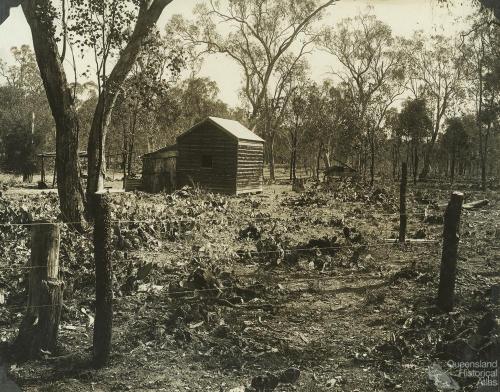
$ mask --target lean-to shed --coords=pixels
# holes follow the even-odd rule
[[[240,194],[261,192],[263,184],[263,166],[264,140],[237,121],[213,117],[208,117],[207,119],[195,125],[177,138],[177,178],[179,186],[188,185],[195,185],[212,192],[228,194]]]
[[[144,191],[152,193],[164,192],[173,192],[176,188],[176,161],[178,153],[176,145],[165,147],[153,152],[145,154],[142,157],[143,168],[142,177],[142,182],[141,187]]]

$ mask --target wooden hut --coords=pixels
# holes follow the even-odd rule
[[[173,192],[176,188],[176,161],[178,153],[176,144],[172,146],[168,146],[142,156],[143,168],[141,189],[147,192],[156,193],[164,191],[167,192]]]
[[[208,191],[227,194],[240,194],[261,192],[263,184],[263,162],[264,140],[238,122],[215,117],[210,117],[195,125],[177,138],[177,175],[180,186],[187,185],[198,186]]]

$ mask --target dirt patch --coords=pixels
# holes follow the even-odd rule
[[[262,196],[228,197],[188,192],[171,196],[135,193],[113,195],[115,289],[115,315],[112,365],[98,372],[88,366],[91,353],[93,305],[93,271],[90,235],[64,231],[61,259],[66,289],[59,352],[44,354],[39,361],[9,364],[8,375],[26,391],[226,391],[257,390],[263,385],[276,385],[275,391],[386,390],[422,391],[428,389],[428,367],[435,363],[454,376],[453,369],[446,368],[447,360],[465,355],[463,342],[476,344],[476,351],[486,355],[491,332],[483,336],[485,322],[480,322],[494,310],[491,288],[499,276],[496,225],[500,218],[500,210],[494,197],[485,209],[463,212],[456,308],[454,314],[441,314],[434,306],[440,258],[440,243],[397,245],[385,242],[397,228],[398,218],[393,206],[397,184],[383,186],[381,191],[347,183],[326,188],[308,184],[305,193],[291,193],[291,186],[270,186]],[[22,269],[29,256],[29,232],[25,227],[2,227],[0,231],[2,257],[0,287],[5,303],[0,306],[0,338],[5,342],[13,341],[25,303],[26,271]],[[6,222],[27,222],[36,217],[57,219],[57,198],[51,194],[41,194],[34,199],[10,193],[1,198],[0,215]],[[446,203],[446,192],[429,188],[410,200],[409,231],[428,240],[440,240],[442,226],[423,222],[424,197]],[[464,390],[474,390],[474,379],[456,379]],[[291,378],[280,377],[288,370]]]

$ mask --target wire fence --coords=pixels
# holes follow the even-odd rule
[[[211,288],[181,289],[183,290],[166,290],[162,287],[161,294],[162,298],[185,298],[189,295],[195,296],[201,294],[220,294],[227,291],[246,289],[254,289],[258,285],[255,283],[244,285],[238,285],[218,286]],[[325,275],[327,276],[304,277],[288,277],[283,281],[286,283],[315,283],[325,281],[340,281],[341,277],[334,275]],[[17,310],[27,309],[28,305],[7,305],[1,305],[0,309]],[[405,262],[410,264],[414,262],[421,261],[424,256],[433,256],[429,254],[422,254],[417,257],[406,259]],[[117,301],[129,298],[136,297],[137,293],[133,295],[123,295],[112,298]],[[57,305],[42,305],[36,306],[30,305],[30,309],[45,308],[50,308],[57,307]],[[255,307],[255,305],[235,304],[230,304],[236,307],[240,308],[251,307]],[[45,267],[23,267],[27,269],[38,268],[47,268]],[[383,276],[377,276],[377,280],[384,280]],[[390,276],[385,279],[390,284],[391,278]],[[350,287],[353,289],[359,289],[359,287]],[[252,277],[258,277],[255,273]],[[345,287],[341,287],[339,289],[345,289]],[[192,299],[199,298],[197,297],[193,297]]]
[[[116,224],[158,224],[174,222],[175,223],[193,223],[199,215],[195,217],[181,219],[173,217],[137,220],[119,219],[115,219],[111,220],[111,223]],[[60,221],[43,221],[37,222],[32,222],[19,223],[13,222],[0,222],[0,227],[29,227],[41,225],[49,225],[72,226],[82,224],[81,221],[66,222]],[[225,220],[231,223],[246,223],[243,221],[273,221],[280,220],[279,216],[249,216],[239,220],[228,217],[224,217]],[[382,213],[367,211],[374,214],[374,217],[384,216],[391,217],[400,217],[400,212],[388,213]],[[405,215],[416,216],[424,216],[426,212],[409,212]],[[296,217],[290,216],[284,220],[292,220]],[[352,213],[347,213],[342,215],[345,217]]]
[[[401,243],[396,239],[387,239],[380,242],[363,242],[355,244],[336,244],[329,246],[320,246],[281,248],[263,251],[243,249],[235,251],[245,255],[256,256],[274,254],[288,254],[300,252],[313,252],[338,251],[348,249],[365,249],[388,248],[396,246],[403,246],[412,248],[424,246],[425,247],[434,244],[441,244],[440,240],[425,239],[418,241]],[[144,224],[170,224],[197,223],[197,219],[194,217],[189,219],[167,218],[161,218],[137,220],[114,219],[110,222],[119,226],[135,224],[139,225]],[[49,225],[69,226],[81,223],[82,222],[45,222],[10,223],[0,223],[0,227],[25,227],[30,228],[34,226]],[[240,220],[225,219],[229,222],[236,222],[240,224],[251,223],[255,220],[260,221],[271,221],[275,222],[281,220],[270,217],[247,217]],[[162,250],[155,251],[143,250],[139,252],[129,252],[133,256],[138,254],[150,256],[156,256],[163,255],[167,252]],[[23,270],[29,270],[35,268],[42,268],[44,267],[14,266],[0,267],[0,271],[16,269]],[[22,243],[26,244],[30,240],[25,238],[11,239],[0,239],[0,243]],[[400,213],[377,213],[377,216],[384,216],[399,217]],[[420,216],[424,215],[424,213],[407,213],[407,215]],[[497,251],[500,247],[489,246],[488,249]],[[293,217],[283,219],[287,221],[293,220]],[[463,218],[468,215],[464,213]]]
[[[197,218],[201,217],[208,218],[201,214],[187,218],[181,218],[171,217],[148,219],[112,219],[111,224],[145,224],[180,223],[193,223]],[[41,225],[49,225],[72,226],[83,224],[81,221],[42,221],[24,222],[0,222],[0,227],[29,227]],[[236,219],[229,217],[223,217],[228,223],[243,223],[246,221],[274,221],[282,219],[289,221],[299,217],[290,216],[286,218],[278,216],[249,216],[240,219]],[[383,212],[368,210],[364,214],[371,214],[373,218],[382,217],[392,217],[396,218],[402,215],[398,212]],[[411,217],[424,217],[442,210],[444,211],[444,206],[439,210],[422,211],[418,210],[412,211],[407,211],[405,215]],[[355,215],[359,216],[359,213],[351,212],[345,212],[339,216],[346,218],[351,215]],[[463,219],[469,214],[477,211],[464,210],[462,216]]]
[[[359,281],[350,283],[345,280],[345,276],[322,270],[304,271],[308,275],[280,276],[265,281],[266,288],[271,284],[280,285],[279,290],[292,292],[310,289],[307,285],[315,284],[314,289],[326,293],[351,291],[363,296],[373,287],[389,286],[396,282],[399,273],[411,267],[413,263],[429,258],[437,259],[442,245],[442,239],[428,239],[400,242],[396,239],[376,240],[369,241],[368,237],[354,240],[344,233],[345,242],[335,243],[328,246],[300,245],[294,246],[277,244],[275,249],[256,250],[243,248],[251,243],[242,241],[242,248],[230,252],[230,258],[236,254],[240,257],[258,258],[273,255],[284,256],[296,254],[303,254],[310,256],[334,255],[342,251],[362,251],[364,256],[375,250],[395,249],[401,252],[384,252],[379,258],[377,252],[372,254],[381,261],[380,265],[398,261],[399,269],[394,262],[383,274],[377,271],[363,275],[358,272],[354,275]],[[151,298],[137,296],[154,294],[162,299],[177,300],[181,302],[196,301],[206,304],[213,300],[216,306],[225,306],[245,312],[257,309],[274,309],[284,305],[280,302],[281,296],[278,292],[268,291],[255,302],[250,301],[232,302],[228,300],[233,298],[222,294],[239,290],[251,290],[256,288],[262,275],[262,269],[258,268],[240,277],[254,282],[247,284],[218,284],[213,287],[192,288],[189,284],[185,289],[175,285],[153,286],[154,280],[140,291],[136,287],[133,294],[125,295],[120,291],[112,300],[119,308],[124,301],[129,302],[133,298]],[[133,225],[181,225],[206,224],[213,216],[198,215],[189,218],[161,217],[150,219],[112,219],[111,223],[119,229]],[[222,225],[229,223],[244,225],[273,222],[291,222],[300,217],[288,216],[284,217],[256,216],[234,217],[220,216],[218,223]],[[0,222],[0,228],[11,227],[29,228],[42,225],[58,225],[66,228],[82,222]],[[29,309],[47,309],[59,307],[59,305],[6,304],[4,300],[0,307],[0,311],[19,312]],[[165,255],[172,252],[168,249],[150,250],[149,249],[127,251],[129,256],[146,258]],[[76,298],[71,301],[65,301],[65,311],[82,313],[92,318],[93,312],[80,310],[89,306]],[[0,272],[18,270],[23,273],[28,273],[35,269],[48,268],[44,266],[16,265],[4,266],[0,264]],[[341,223],[331,224],[332,227],[345,228],[349,219],[349,212],[324,218],[341,219]],[[374,211],[373,219],[384,217],[396,219],[400,217],[400,212],[382,212]],[[16,243],[28,247],[31,243],[25,239],[0,239],[0,243]],[[413,210],[405,214],[419,219],[428,215],[426,211]],[[146,301],[134,301],[128,306],[157,306]],[[211,255],[206,249],[189,249],[200,255]],[[405,251],[417,249],[421,254],[408,256]],[[89,350],[73,351],[72,355],[89,352]],[[68,266],[61,264],[60,271],[67,272]],[[498,250],[499,246],[488,246],[488,250]],[[462,218],[467,220],[468,212],[464,211]],[[358,218],[365,219],[362,214],[356,213]],[[314,223],[314,217],[304,217]],[[365,284],[368,278],[373,284]],[[187,247],[177,251],[188,251]],[[87,234],[86,240],[92,241]],[[373,211],[366,211],[367,215]]]
[[[247,255],[257,256],[261,255],[278,254],[282,253],[287,254],[305,252],[337,251],[349,249],[358,250],[363,250],[400,247],[412,249],[416,247],[426,247],[430,245],[440,244],[441,240],[426,240],[422,242],[409,242],[401,243],[391,239],[391,241],[366,243],[351,244],[349,245],[341,244],[329,246],[312,246],[308,247],[280,248],[275,250],[263,251],[257,251],[241,249],[234,251],[234,253],[240,252]],[[165,255],[169,250],[148,251],[150,250],[142,250],[140,251],[132,252],[128,253],[132,256],[140,255],[153,256]],[[10,270],[14,269],[26,270],[42,268],[47,268],[44,266],[25,266],[13,265],[6,267],[0,267],[0,271],[5,270]],[[489,249],[497,249],[492,247]]]
[[[328,246],[314,246],[285,248],[278,245],[277,249],[267,250],[260,250],[240,249],[233,252],[246,256],[256,257],[275,254],[282,255],[287,255],[295,253],[314,253],[318,255],[343,250],[365,250],[393,248],[398,246],[413,249],[422,247],[426,249],[441,244],[441,240],[428,239],[420,241],[400,243],[395,239],[381,241],[353,243],[345,244],[341,243]],[[213,218],[201,214],[187,218],[170,217],[147,219],[112,219],[111,223],[120,227],[127,225],[152,225],[187,224],[200,223],[199,219]],[[242,218],[236,218],[224,216],[220,217],[222,223],[250,224],[256,222],[275,222],[279,221],[288,222],[298,218],[293,216],[281,217],[262,215],[248,216]],[[81,224],[81,222],[64,222],[34,221],[32,222],[0,222],[0,227],[17,227],[30,228],[34,226],[47,225],[72,226]],[[14,269],[26,272],[39,268],[47,268],[43,266],[32,266],[10,265],[11,266],[0,267],[0,271],[10,271]],[[164,250],[153,251],[144,250],[130,253],[133,257],[139,255],[148,257],[165,255],[168,251]],[[402,215],[398,212],[366,211],[366,214],[371,213],[373,218],[388,217],[397,218]],[[406,216],[420,218],[428,215],[427,211],[414,210],[406,212]],[[165,295],[193,294],[202,292],[205,290],[184,290],[177,292],[169,292]],[[0,239],[0,243],[29,243],[23,239]],[[349,218],[350,212],[330,217],[344,220]],[[308,279],[301,278],[301,281],[318,281],[318,277]],[[489,246],[489,250],[496,250],[500,248]],[[468,210],[461,216],[466,219]],[[223,287],[225,291],[234,287]],[[10,306],[2,305],[3,310]],[[208,293],[215,289],[207,289]],[[333,277],[327,277],[324,279],[333,279]],[[25,306],[17,306],[18,309]],[[409,262],[412,260],[404,260]]]

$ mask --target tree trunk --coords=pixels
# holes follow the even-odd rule
[[[67,222],[83,222],[84,203],[85,201],[83,191],[79,176],[79,159],[78,154],[79,124],[72,94],[68,84],[65,72],[58,53],[57,41],[52,33],[54,27],[51,18],[42,18],[41,10],[48,9],[51,5],[50,0],[27,0],[21,5],[31,30],[36,58],[47,97],[56,126],[56,158],[57,184],[60,206],[63,219]]]
[[[486,164],[486,160],[483,160],[481,163],[481,188],[484,192],[486,190],[487,186],[487,179]]]
[[[128,150],[127,171],[127,175],[130,177],[132,173],[132,168],[133,156],[135,145],[135,139],[137,122],[138,108],[138,104],[137,100],[132,114],[132,118],[130,130],[130,134],[128,144]],[[149,137],[148,140],[148,152],[150,152],[149,147]]]
[[[325,151],[324,157],[325,169],[329,169],[331,166],[331,152],[329,151]]]
[[[373,140],[370,140],[370,186],[373,186],[374,184],[375,170],[375,144]]]
[[[135,141],[135,127],[136,121],[134,118],[133,128],[130,136],[128,145],[127,162],[127,176],[131,177],[132,173],[133,161],[134,157]]]
[[[420,174],[420,179],[425,180],[428,176],[430,169],[430,162],[439,131],[440,127],[441,120],[445,110],[446,106],[446,102],[443,102],[443,106],[439,107],[439,102],[438,105],[436,119],[436,123],[434,127],[431,139],[427,144],[425,149],[423,165],[422,171]]]
[[[413,151],[413,182],[415,186],[417,184],[418,172],[419,157],[418,156],[418,148],[415,144]]]
[[[400,154],[400,149],[399,142],[395,145],[393,145],[392,152],[392,176],[393,180],[397,180],[399,177]]]
[[[484,152],[483,147],[484,142],[483,137],[483,125],[481,120],[483,107],[483,62],[481,57],[478,63],[479,67],[478,71],[479,77],[479,88],[478,105],[478,109],[476,117],[476,121],[479,133],[479,151],[481,170],[481,179],[482,189],[486,191],[486,172],[485,168],[486,164],[486,160],[483,153]],[[482,46],[482,53],[484,57],[484,44],[481,40]]]
[[[90,200],[95,193],[103,190],[106,170],[105,147],[107,132],[111,116],[111,108],[117,97],[117,93],[108,93],[105,89],[101,94],[95,111],[89,136],[88,147],[88,169],[87,192],[87,198]],[[90,203],[88,205],[90,216],[92,216],[92,209]]]
[[[318,148],[318,152],[316,158],[316,177],[319,181],[320,177],[320,167],[322,151],[322,145],[320,144]]]
[[[274,150],[274,137],[271,137],[268,146],[268,153],[270,176],[270,180],[273,181],[275,180],[275,169]]]
[[[129,143],[129,148],[127,166],[127,175],[130,177],[132,174],[133,160],[134,148],[134,144],[132,140],[130,144]]]
[[[491,126],[491,122],[488,126],[486,130],[486,134],[485,135],[481,137],[481,147],[480,145],[481,151],[480,157],[481,159],[481,187],[483,191],[486,191],[487,185],[487,176],[488,146],[488,142]]]
[[[128,153],[128,139],[126,129],[127,128],[123,127],[123,134],[122,132],[123,138],[123,145],[122,160],[121,167],[123,175],[123,185],[125,189],[125,183],[127,175],[127,171]]]
[[[399,242],[403,244],[406,240],[407,219],[406,210],[406,200],[407,178],[407,164],[404,162],[402,165],[400,189],[400,217],[399,238]]]
[[[362,148],[362,165],[363,171],[362,176],[363,180],[366,180],[367,169],[368,165],[368,149],[366,148]]]
[[[112,111],[122,85],[137,59],[144,41],[150,33],[156,24],[164,9],[173,0],[153,0],[155,1],[141,2],[139,12],[134,30],[128,43],[121,53],[119,58],[111,73],[107,79],[103,90],[99,98],[92,123],[89,137],[88,150],[88,170],[87,197],[103,189],[104,185],[104,177],[106,169],[106,165],[104,153],[107,133]],[[89,210],[89,215],[93,217],[93,211]]]
[[[452,151],[451,157],[450,170],[450,181],[452,185],[454,183],[455,169],[456,156],[455,151]]]
[[[295,181],[297,177],[296,175],[297,161],[297,153],[298,137],[296,133],[293,135],[292,144],[292,157],[291,168],[292,180]]]
[[[392,150],[392,177],[394,181],[396,179],[396,175],[397,165],[396,158],[395,147],[393,147]]]

